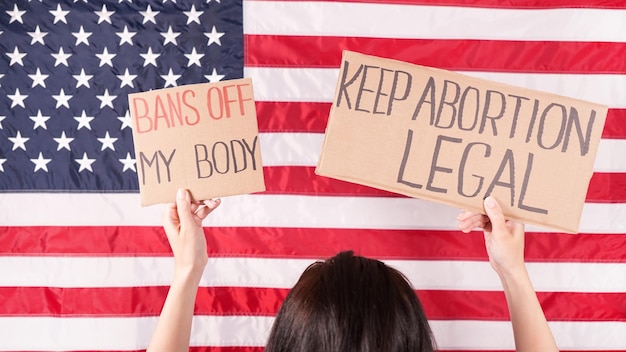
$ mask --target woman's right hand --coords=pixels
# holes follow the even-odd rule
[[[489,260],[491,265],[501,278],[518,273],[521,270],[525,270],[524,261],[524,224],[514,221],[505,219],[501,208],[495,199],[490,196],[485,199],[483,203],[485,212],[489,220],[483,228],[486,249],[489,256]]]

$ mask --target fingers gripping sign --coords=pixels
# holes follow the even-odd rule
[[[487,197],[484,201],[484,209],[490,221],[484,227],[485,244],[489,256],[490,262],[495,271],[500,275],[514,271],[524,267],[524,225],[521,223],[505,219],[503,212],[496,200],[492,197]]]
[[[221,200],[209,200],[201,202],[192,202],[189,192],[183,189],[177,191],[176,199],[176,203],[169,204],[163,219],[164,228],[175,258],[175,265],[176,271],[181,270],[188,272],[193,272],[201,275],[208,260],[206,241],[202,227],[203,220],[214,210],[221,204]]]

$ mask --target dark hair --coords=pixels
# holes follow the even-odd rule
[[[417,295],[403,274],[379,261],[354,255],[352,251],[345,251],[323,262],[316,262],[308,267],[286,297],[275,320],[265,351],[271,352],[432,352],[435,345],[431,330]]]

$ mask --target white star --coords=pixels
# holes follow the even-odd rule
[[[136,75],[131,75],[130,76],[129,71],[126,67],[124,75],[117,75],[117,76],[121,81],[120,88],[121,88],[127,85],[131,87],[132,88],[134,88],[133,80],[138,76]]]
[[[114,143],[119,139],[110,137],[109,132],[107,131],[104,138],[98,138],[99,142],[102,144],[101,151],[103,151],[106,149],[110,149],[114,151],[115,151]]]
[[[225,76],[226,75],[218,75],[215,68],[213,68],[211,75],[205,75],[204,77],[211,83],[213,83],[221,81]]]
[[[73,75],[73,76],[77,81],[76,88],[78,88],[84,85],[88,88],[90,88],[89,80],[94,76],[92,75],[86,75],[84,69],[85,68],[81,68],[81,73],[78,75]]]
[[[47,32],[41,32],[39,26],[37,24],[35,32],[28,32],[28,33],[32,38],[30,45],[31,44],[32,45],[37,42],[43,45],[45,45],[44,39],[43,38],[49,33]]]
[[[6,11],[6,13],[10,15],[11,18],[10,19],[9,24],[15,22],[13,21],[17,21],[23,24],[22,15],[23,15],[27,12],[25,10],[21,12],[15,3],[12,11]]]
[[[3,165],[7,160],[8,159],[4,159],[0,158],[0,171],[3,172],[5,171]]]
[[[81,117],[74,117],[74,118],[78,123],[77,131],[84,127],[90,130],[91,130],[90,122],[95,118],[86,116],[86,113],[83,109]]]
[[[156,60],[160,55],[161,54],[157,54],[153,53],[151,48],[149,46],[149,48],[146,54],[139,54],[144,58],[144,62],[143,66],[145,67],[150,64],[151,64],[156,67],[157,67]]]
[[[0,78],[1,80],[3,76],[4,78],[4,74],[0,74]],[[0,86],[1,88],[1,84]]]
[[[168,0],[163,0],[163,4],[165,4]],[[176,0],[169,0],[171,1],[174,3],[176,3]]]
[[[170,67],[168,74],[166,75],[161,75],[161,76],[165,81],[164,87],[168,87],[170,85],[175,87],[176,85],[177,87],[177,83],[176,81],[182,76],[180,75],[174,75],[172,70]]]
[[[119,0],[118,4],[119,3],[122,3],[123,1],[127,1],[132,4],[132,0]]]
[[[61,21],[67,24],[67,21],[65,17],[70,11],[63,11],[59,3],[57,6],[57,9],[54,11],[49,11],[54,17],[53,25],[54,24],[55,24],[59,21]]]
[[[133,45],[132,39],[136,32],[129,32],[127,26],[125,26],[123,32],[116,32],[116,35],[120,37],[120,41],[119,45],[121,46],[122,44],[127,43],[131,45]]]
[[[55,58],[55,67],[59,65],[59,64],[63,64],[67,67],[69,67],[67,60],[72,54],[65,54],[62,47],[59,48],[59,53],[55,54],[55,53],[50,54]]]
[[[53,138],[58,144],[57,151],[61,150],[62,149],[66,149],[69,151],[71,151],[70,143],[75,139],[66,137],[65,132],[66,131],[63,131],[61,137],[57,138]]]
[[[56,108],[59,108],[60,106],[64,106],[69,109],[70,108],[69,104],[69,100],[74,96],[70,95],[65,95],[64,91],[62,88],[59,94],[60,95],[52,95],[53,98],[57,101]]]
[[[6,53],[6,54],[11,60],[9,64],[11,66],[16,63],[17,63],[22,66],[24,66],[22,59],[28,54],[24,53],[20,53],[16,45],[13,53]]]
[[[209,3],[213,0],[207,0],[206,3]],[[220,0],[214,0],[218,3],[220,3]]]
[[[76,46],[77,46],[81,43],[83,43],[89,47],[89,43],[88,38],[93,34],[90,32],[85,32],[83,27],[81,24],[79,32],[72,32],[72,35],[76,37],[75,47]]]
[[[43,156],[41,152],[40,151],[38,158],[36,159],[31,159],[29,160],[35,164],[34,171],[35,172],[41,169],[45,171],[46,172],[48,172],[47,164],[52,160],[43,158]]]
[[[177,42],[176,38],[180,35],[180,32],[173,32],[171,25],[170,27],[169,25],[168,32],[165,33],[161,33],[161,34],[165,39],[163,45],[164,46],[169,43],[171,43],[177,46],[178,45]]]
[[[34,123],[33,130],[34,130],[39,127],[42,127],[43,129],[47,129],[46,121],[50,119],[50,116],[43,116],[41,112],[41,110],[38,110],[37,116],[29,116],[29,117]]]
[[[109,23],[110,24],[112,24],[110,17],[116,12],[112,11],[107,11],[106,5],[103,5],[101,11],[94,11],[98,16],[98,24],[99,24],[105,21]]]
[[[113,109],[114,108],[113,104],[113,100],[116,99],[117,95],[109,95],[108,90],[109,89],[105,89],[105,91],[104,95],[98,95],[96,96],[101,102],[100,108],[101,110],[104,106],[108,106]]]
[[[7,138],[13,143],[12,151],[13,151],[19,148],[24,150],[26,152],[26,148],[25,144],[29,139],[30,138],[22,137],[20,131],[18,131],[16,137],[11,137]]]
[[[96,54],[96,55],[100,60],[99,68],[105,65],[106,64],[110,66],[111,67],[113,67],[112,60],[116,55],[117,54],[110,54],[108,53],[108,49],[105,47],[102,54]]]
[[[202,67],[200,60],[205,54],[198,54],[195,47],[194,47],[191,54],[184,54],[188,59],[188,65],[186,66],[190,67],[193,64],[195,64],[200,67]]]
[[[41,85],[42,87],[46,88],[45,81],[49,75],[45,75],[41,73],[39,68],[37,68],[37,70],[35,74],[29,74],[28,76],[33,80],[32,87],[33,88],[37,86],[37,85]]]
[[[75,160],[80,166],[78,171],[81,172],[84,170],[89,170],[87,171],[93,172],[91,165],[95,162],[95,159],[89,159],[86,153],[84,153],[82,159],[77,159]]]
[[[7,95],[12,101],[11,108],[16,107],[14,106],[19,105],[24,108],[25,108],[24,101],[28,96],[29,95],[21,95],[21,94],[18,87],[14,95]]]
[[[5,118],[6,120],[6,116],[0,116],[0,129],[3,129],[1,121],[2,122]],[[127,116],[129,116],[128,113],[127,111]]]
[[[195,6],[196,5],[192,5],[191,11],[183,11],[188,18],[187,23],[188,24],[192,23],[190,22],[195,22],[199,24],[200,24],[200,20],[199,18],[203,13],[203,11],[196,11]]]
[[[221,32],[217,32],[215,26],[213,26],[211,32],[209,33],[204,32],[206,33],[203,34],[209,38],[209,40],[207,46],[209,46],[213,43],[215,43],[221,46],[221,42],[220,38],[226,33]]]
[[[128,110],[125,115],[125,116],[118,117],[122,124],[120,128],[121,131],[127,127],[132,129],[131,120],[131,118]]]
[[[118,159],[123,165],[123,172],[125,172],[127,170],[131,170],[135,172],[136,172],[135,163],[136,163],[135,159],[130,156],[130,153],[127,153],[127,155],[125,159]],[[1,163],[0,166],[1,168]]]
[[[144,24],[147,22],[152,22],[156,25],[156,21],[155,16],[159,14],[159,11],[154,11],[152,10],[150,5],[149,4],[146,11],[139,11],[140,14],[144,17],[142,23]]]

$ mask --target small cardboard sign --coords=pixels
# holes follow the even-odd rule
[[[482,200],[489,195],[494,196],[502,206],[507,217],[523,222],[570,232],[577,232],[597,150],[608,108],[598,104],[475,78],[453,72],[345,51],[320,159],[316,170],[317,174],[442,203],[482,213]]]
[[[265,191],[259,140],[257,119],[251,78],[212,83],[195,84],[129,94],[129,106],[132,122],[136,162],[142,206],[174,201],[177,188],[188,188],[194,200],[200,200],[232,195]]]

